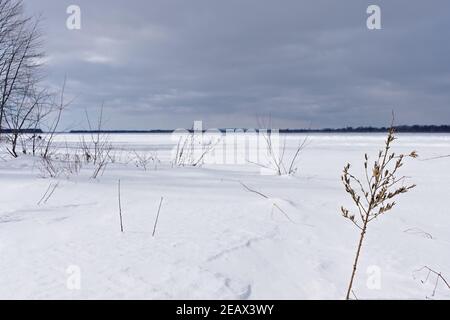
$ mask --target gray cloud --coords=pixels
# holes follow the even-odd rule
[[[104,100],[109,128],[135,129],[187,127],[196,119],[205,120],[207,127],[255,126],[257,115],[270,115],[278,127],[333,127],[367,125],[385,125],[389,120],[391,110],[395,110],[398,122],[406,124],[450,124],[450,44],[447,37],[450,26],[450,2],[443,0],[427,1],[376,1],[382,10],[382,30],[370,31],[366,28],[366,8],[373,1],[227,0],[183,0],[133,1],[80,0],[76,1],[26,0],[25,4],[30,13],[42,13],[45,18],[42,25],[48,57],[48,82],[55,86],[60,84],[66,73],[69,79],[67,90],[77,98],[66,115],[65,126],[83,128],[85,108],[93,113]],[[82,12],[82,30],[70,31],[65,26],[67,5],[78,3]]]

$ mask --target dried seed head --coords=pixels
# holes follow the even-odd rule
[[[414,151],[406,155],[390,152],[392,142],[396,139],[394,136],[394,129],[390,128],[384,149],[378,152],[378,157],[373,163],[371,178],[369,175],[368,162],[369,156],[364,153],[364,162],[365,172],[367,176],[365,187],[360,180],[349,173],[350,167],[348,163],[344,168],[344,173],[342,176],[343,183],[346,191],[351,197],[363,218],[374,218],[390,210],[395,206],[395,202],[387,203],[387,201],[396,197],[397,195],[406,193],[416,185],[404,186],[399,182],[404,181],[405,177],[396,178],[397,170],[403,166],[403,161],[405,157],[417,158],[418,154]],[[355,215],[350,213],[350,211],[341,206],[342,215],[355,223]],[[355,191],[350,182],[358,183],[358,187]],[[362,196],[366,201],[361,202]]]
[[[378,178],[380,174],[379,168],[377,164],[375,167],[374,165],[373,172],[374,173],[372,173],[375,178]]]

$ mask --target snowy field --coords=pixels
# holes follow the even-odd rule
[[[113,145],[114,159],[96,179],[92,179],[92,167],[84,164],[78,173],[60,175],[53,178],[46,175],[39,158],[25,155],[13,160],[2,147],[0,163],[0,299],[339,299],[345,298],[359,232],[340,212],[341,204],[351,208],[350,197],[345,193],[340,177],[344,165],[350,161],[354,173],[361,175],[364,152],[374,156],[383,145],[384,134],[311,134],[298,162],[298,171],[293,177],[269,174],[253,163],[224,164],[207,162],[201,166],[174,166],[170,163],[176,142],[164,134],[113,134],[108,137]],[[424,134],[400,134],[393,147],[396,152],[417,151],[421,158],[409,161],[401,169],[418,188],[398,198],[398,206],[369,226],[353,291],[359,299],[450,299],[450,291],[440,280],[434,292],[437,277],[420,268],[428,266],[450,280],[450,158],[426,159],[450,154],[450,135]],[[74,150],[82,136],[66,134],[57,136],[58,150]],[[304,135],[288,135],[286,153],[293,153]],[[144,169],[134,155],[147,153],[157,158]],[[121,202],[124,232],[120,232],[118,201],[118,179],[121,183]],[[163,200],[154,238],[152,233],[161,196]],[[245,189],[243,184],[264,194],[266,198]]]

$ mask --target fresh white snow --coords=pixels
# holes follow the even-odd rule
[[[261,168],[253,164],[218,164],[206,163],[200,167],[172,167],[169,162],[175,142],[166,134],[111,134],[110,138],[114,145],[117,161],[108,165],[104,173],[96,179],[91,179],[92,168],[84,166],[79,174],[54,178],[43,177],[39,159],[26,155],[13,159],[2,149],[0,163],[0,298],[5,299],[255,299],[344,299],[360,231],[340,215],[341,204],[351,208],[352,204],[340,181],[341,170],[347,162],[351,163],[354,174],[361,174],[364,152],[374,156],[383,144],[384,134],[311,134],[299,160],[297,174],[290,177],[261,174]],[[450,211],[448,203],[450,192],[450,157],[424,161],[428,158],[450,154],[450,135],[424,134],[400,134],[393,147],[396,152],[418,151],[420,159],[408,161],[402,170],[418,188],[398,198],[398,206],[369,226],[353,291],[359,299],[450,299],[450,290],[439,282],[433,297],[436,276],[431,274],[427,280],[427,271],[414,272],[424,266],[434,269],[450,280]],[[136,166],[132,156],[134,152],[156,152],[161,163],[146,170]],[[61,148],[75,146],[80,140],[80,135],[61,134],[57,138]],[[121,196],[124,232],[120,233],[117,188],[119,178],[121,182]],[[293,152],[303,135],[288,135],[288,152]],[[152,232],[160,197],[164,197],[155,236]],[[245,189],[240,182],[270,197],[266,199]],[[47,201],[41,199],[46,191],[58,184]],[[283,209],[294,222],[289,221],[273,204]]]

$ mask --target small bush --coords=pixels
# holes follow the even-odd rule
[[[403,165],[405,158],[415,158],[419,155],[414,151],[406,155],[402,153],[398,155],[391,151],[391,144],[396,139],[394,136],[395,130],[391,125],[385,144],[384,149],[379,151],[378,156],[371,167],[368,163],[369,158],[366,153],[364,162],[365,174],[364,179],[359,179],[350,173],[350,164],[346,165],[343,171],[342,180],[346,191],[351,197],[355,205],[357,210],[356,214],[341,206],[341,211],[343,216],[348,219],[361,231],[353,266],[352,272],[347,292],[346,299],[349,299],[365,234],[366,234],[368,223],[391,210],[397,203],[393,200],[399,195],[405,193],[416,186],[404,184],[406,177],[404,176],[398,177],[399,170]]]

